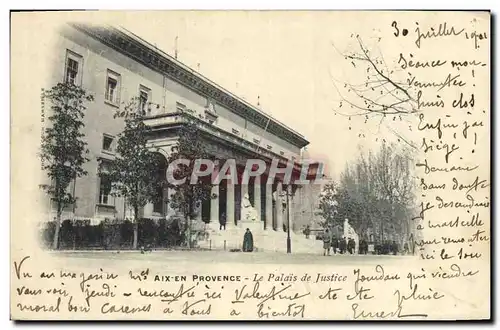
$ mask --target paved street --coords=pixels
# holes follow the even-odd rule
[[[257,264],[284,265],[291,264],[295,265],[300,264],[308,265],[329,264],[335,265],[378,264],[382,262],[387,263],[407,261],[413,257],[407,256],[354,255],[336,255],[326,256],[315,254],[289,254],[277,253],[249,253],[217,251],[154,251],[150,253],[142,254],[136,251],[120,251],[122,252],[101,251],[83,252],[78,251],[74,252],[61,252],[53,253],[58,259],[75,260],[83,260],[90,263],[94,259],[96,264],[101,263],[98,261],[104,259],[111,263],[121,263],[127,260],[131,262],[143,261],[147,263],[163,263],[174,264],[178,263],[215,264],[221,263],[230,264],[243,264],[248,265]]]

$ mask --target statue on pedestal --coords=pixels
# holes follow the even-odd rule
[[[249,199],[249,195],[245,194],[243,197],[241,205],[241,221],[246,222],[251,222],[260,221],[260,219],[255,209],[252,205]]]

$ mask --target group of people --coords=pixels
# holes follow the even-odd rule
[[[383,255],[388,255],[393,254],[391,255],[396,255],[400,252],[399,249],[399,245],[393,239],[392,243],[390,240],[385,240],[384,242],[376,244],[374,249],[376,254]],[[403,249],[403,253],[406,254],[409,252],[407,243],[406,242]]]
[[[412,252],[409,248],[408,243],[404,243],[402,251],[399,245],[395,240],[386,240],[380,243],[376,242],[370,243],[364,238],[360,239],[357,254],[367,254],[371,253],[379,255],[386,255],[411,254]],[[334,234],[332,236],[327,228],[324,233],[322,238],[323,242],[324,255],[330,255],[331,250],[335,255],[338,251],[341,255],[347,253],[352,254],[356,254],[356,241],[352,238],[341,237],[341,239],[337,239]]]
[[[323,241],[324,255],[330,255],[330,251],[331,249],[335,255],[338,251],[340,254],[344,254],[347,252],[350,254],[354,254],[356,245],[355,240],[352,238],[347,239],[345,236],[339,239],[334,236],[330,235],[328,228],[323,235]]]

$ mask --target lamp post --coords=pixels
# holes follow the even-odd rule
[[[287,253],[290,254],[291,252],[291,246],[290,227],[290,212],[289,197],[288,190],[286,194],[287,198]]]

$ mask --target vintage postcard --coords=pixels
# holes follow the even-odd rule
[[[490,155],[490,11],[91,11],[87,12],[11,12],[11,210],[10,313],[13,320],[487,320],[491,318]]]

